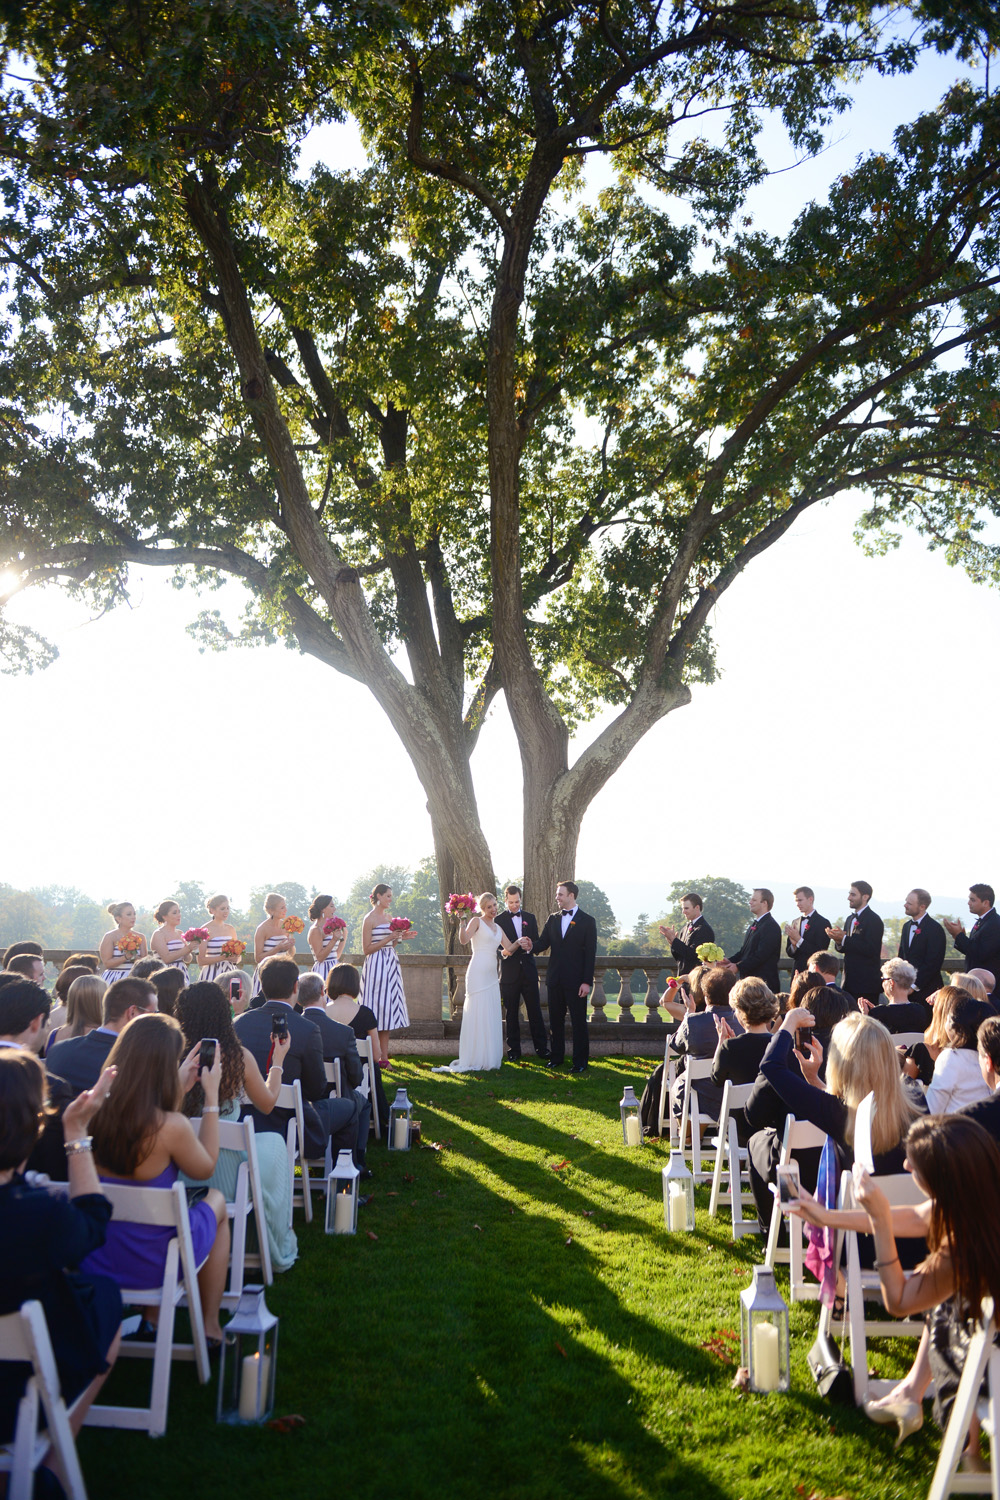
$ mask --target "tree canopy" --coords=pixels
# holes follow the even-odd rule
[[[493,884],[492,862],[477,811],[469,763],[488,707],[505,691],[525,772],[525,903],[542,907],[554,876],[572,871],[582,815],[640,738],[714,672],[710,614],[725,588],[811,506],[855,488],[869,496],[863,525],[876,549],[911,525],[979,580],[995,581],[999,556],[984,529],[996,503],[1000,104],[968,75],[898,133],[892,151],[867,154],[781,236],[749,220],[744,200],[766,169],[757,146],[762,117],[777,117],[802,153],[813,151],[859,75],[912,69],[923,47],[988,55],[1000,32],[993,8],[915,5],[907,33],[873,5],[832,1],[788,10],[758,1],[609,5],[285,5],[282,0],[187,0],[168,8],[114,0],[40,0],[8,19],[0,130],[6,284],[0,444],[0,605],[18,589],[54,582],[109,608],[127,598],[131,563],[168,568],[179,586],[242,579],[248,602],[240,624],[203,611],[201,637],[224,647],[279,637],[369,686],[407,748],[427,793],[442,889]],[[296,150],[309,128],[351,114],[370,155],[365,170],[296,172]],[[0,613],[0,647],[16,665],[44,665],[54,649]],[[571,766],[570,730],[610,706],[612,718]]]

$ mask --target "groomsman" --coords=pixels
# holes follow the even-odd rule
[[[697,946],[714,942],[714,931],[702,914],[703,910],[703,900],[699,894],[692,892],[681,898],[681,909],[686,922],[680,931],[668,925],[661,925],[658,932],[670,942],[671,953],[677,964],[677,973],[682,976],[698,966]]]
[[[535,1054],[543,1059],[549,1056],[545,1027],[540,1004],[537,965],[533,954],[522,947],[518,953],[500,959],[500,990],[506,1016],[507,1056],[511,1062],[521,1061],[521,1041],[519,1017],[520,1002],[524,1001]],[[497,923],[510,941],[519,944],[526,938],[533,947],[540,941],[535,915],[521,909],[521,892],[518,886],[511,884],[505,890],[506,910],[498,915]]]
[[[774,898],[772,892],[765,888],[755,888],[749,900],[752,921],[748,927],[740,950],[726,961],[737,968],[741,979],[752,977],[761,978],[774,994],[779,991],[778,963],[781,947],[781,928],[771,914]]]
[[[794,897],[801,916],[796,921],[785,926],[786,941],[785,946],[787,955],[793,960],[793,969],[796,974],[806,970],[810,957],[815,953],[828,950],[830,939],[826,932],[830,921],[815,911],[814,893],[811,888],[805,886],[795,889]]]
[[[873,891],[868,882],[858,881],[851,884],[848,896],[851,912],[845,928],[829,927],[827,932],[844,956],[844,989],[855,997],[877,1001],[882,992],[881,953],[884,925],[881,918],[871,910],[869,904]]]
[[[546,977],[551,1039],[550,1068],[561,1067],[565,1052],[565,1017],[569,1010],[573,1036],[573,1073],[581,1073],[586,1070],[589,1060],[589,1041],[587,1021],[587,998],[593,984],[596,955],[597,933],[595,919],[577,906],[578,886],[571,881],[559,882],[556,892],[557,911],[550,915],[535,947],[536,952],[552,950]]]
[[[927,913],[932,899],[930,894],[922,888],[913,888],[905,899],[904,908],[908,919],[903,925],[898,952],[899,957],[912,965],[917,971],[916,985],[911,997],[912,1001],[924,1001],[946,983],[941,971],[947,945],[947,938],[943,927]]]
[[[966,957],[966,972],[977,967],[989,970],[994,976],[995,981],[1000,982],[1000,919],[994,907],[995,895],[993,888],[986,884],[976,884],[969,887],[968,909],[975,919],[970,932],[966,934],[962,923],[946,921],[944,925],[953,937],[956,948]]]

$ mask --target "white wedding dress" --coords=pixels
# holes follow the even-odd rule
[[[466,974],[466,994],[463,1008],[458,1059],[433,1071],[453,1073],[497,1069],[501,1067],[503,1055],[502,1012],[497,963],[497,950],[503,941],[499,926],[490,926],[481,915],[478,926],[471,935],[472,956]]]

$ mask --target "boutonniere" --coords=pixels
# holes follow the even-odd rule
[[[575,919],[572,919],[569,925],[569,929],[575,926]]]

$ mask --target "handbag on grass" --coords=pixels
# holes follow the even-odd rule
[[[821,1331],[806,1358],[820,1396],[835,1402],[853,1402],[853,1382],[851,1373],[835,1344],[826,1332]],[[837,1267],[835,1263],[836,1233],[832,1228],[812,1225],[809,1232],[810,1242],[805,1255],[805,1264],[820,1282],[820,1300],[823,1306],[833,1308],[836,1302]],[[828,1209],[833,1209],[837,1200],[838,1174],[839,1165],[834,1141],[828,1135],[823,1147],[817,1180],[816,1199]],[[842,1345],[846,1332],[846,1304],[841,1332]]]

